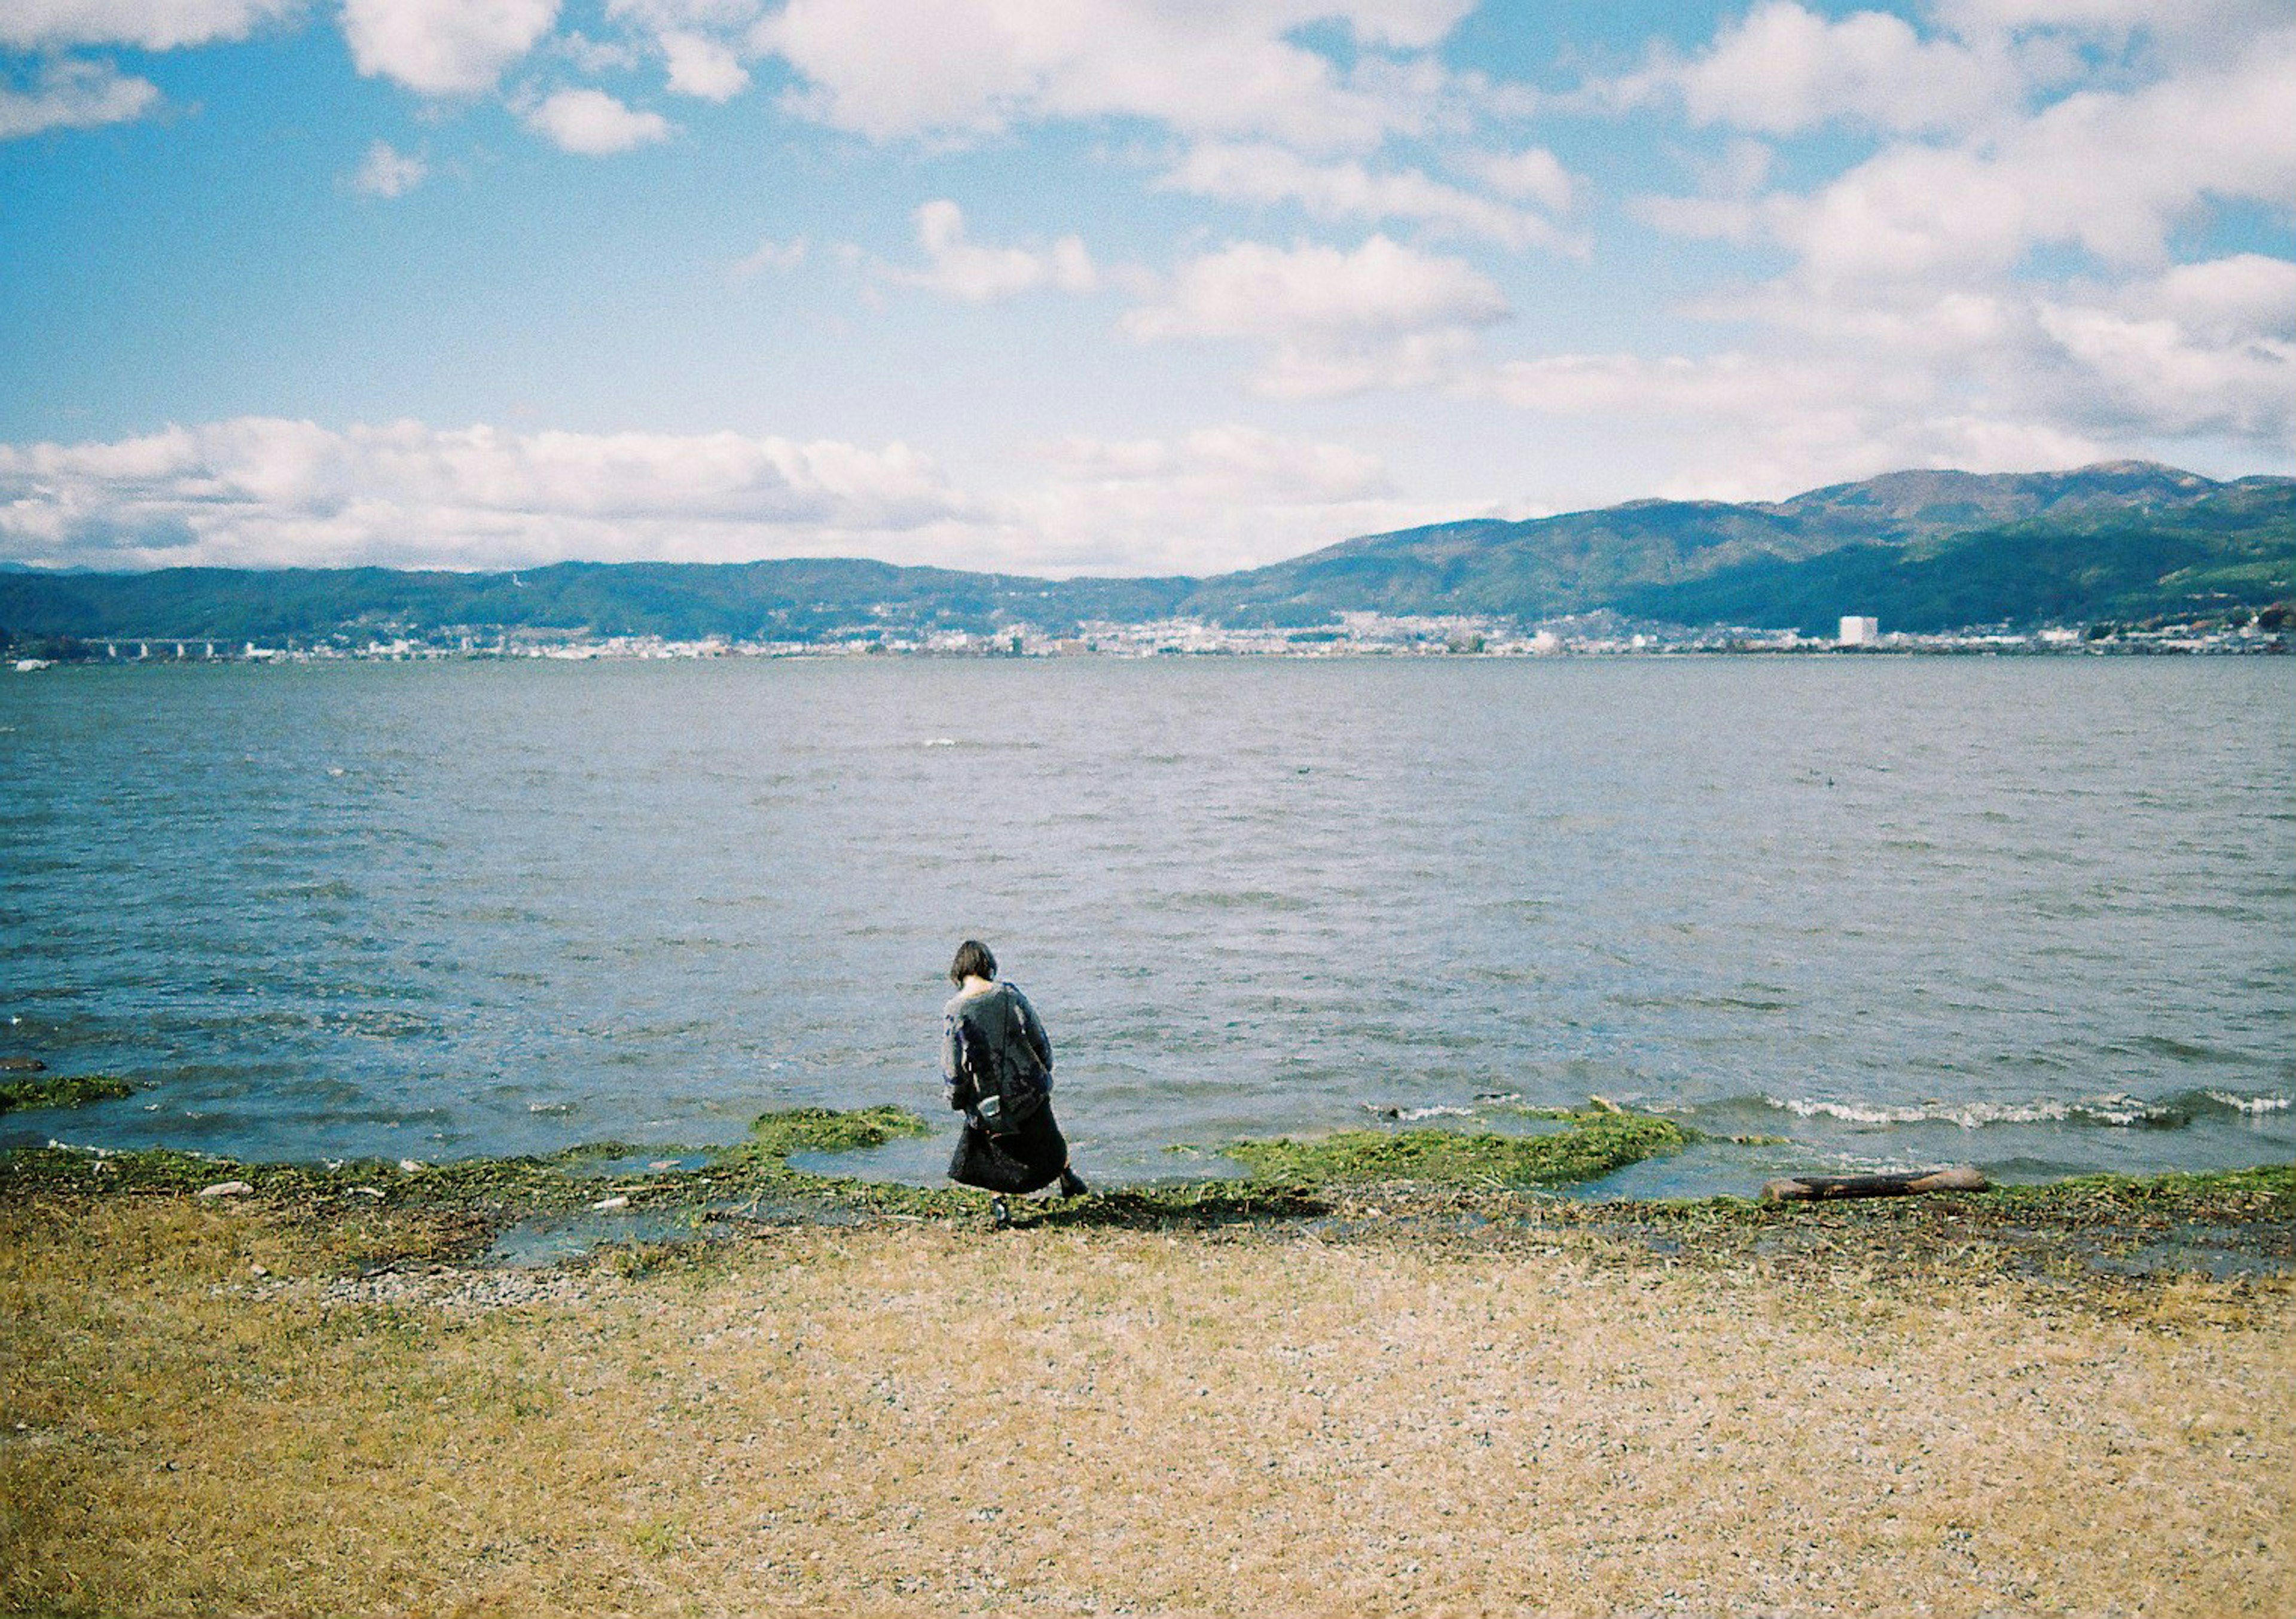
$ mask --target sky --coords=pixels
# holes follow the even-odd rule
[[[1948,0],[1871,9],[1806,1],[1613,0],[0,0],[0,563],[113,569],[188,565],[512,568],[562,560],[717,561],[833,555],[1046,575],[1218,573],[1413,524],[1576,510],[1641,497],[1768,499],[1906,467],[2032,471],[2136,456],[2218,477],[2296,472],[2296,0]]]

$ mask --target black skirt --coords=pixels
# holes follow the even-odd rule
[[[1018,1132],[992,1137],[967,1117],[948,1165],[948,1176],[958,1183],[999,1193],[1027,1193],[1054,1182],[1070,1159],[1068,1147],[1048,1102],[1023,1122]]]

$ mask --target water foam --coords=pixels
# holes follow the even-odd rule
[[[2242,1096],[2214,1090],[2204,1092],[2209,1100],[2243,1114],[2259,1115],[2286,1109],[2296,1105],[2296,1099],[2282,1096]]]
[[[1827,1117],[1855,1124],[1885,1125],[1946,1123],[1969,1131],[1997,1124],[2057,1123],[2075,1120],[2119,1127],[2177,1125],[2186,1122],[2185,1114],[2177,1108],[2117,1094],[2065,1102],[2044,1101],[2019,1104],[1981,1102],[1961,1104],[1926,1102],[1916,1105],[1858,1104],[1764,1095],[1763,1104],[1803,1117]]]

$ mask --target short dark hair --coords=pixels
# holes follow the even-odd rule
[[[996,959],[987,945],[977,939],[966,939],[959,947],[948,972],[951,984],[961,985],[968,977],[994,981],[997,971]]]

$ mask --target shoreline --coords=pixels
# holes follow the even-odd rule
[[[1241,1226],[1348,1234],[1565,1229],[1629,1233],[1665,1255],[1693,1246],[1721,1255],[1791,1250],[1807,1232],[1849,1233],[1869,1247],[1948,1239],[2004,1269],[2074,1260],[2092,1276],[2296,1275],[2296,1163],[2197,1173],[2095,1174],[1906,1198],[1776,1206],[1746,1197],[1573,1198],[1570,1190],[1709,1139],[1671,1119],[1597,1102],[1581,1109],[1521,1109],[1546,1127],[1529,1135],[1451,1126],[1341,1130],[1309,1138],[1237,1141],[1213,1148],[1242,1173],[1112,1187],[1074,1200],[1010,1199],[1019,1228],[1215,1231]],[[543,1157],[258,1163],[170,1149],[19,1148],[0,1153],[0,1205],[39,1198],[170,1198],[248,1204],[316,1227],[374,1214],[445,1222],[459,1233],[449,1257],[483,1264],[546,1264],[607,1250],[720,1239],[746,1225],[980,1225],[989,1220],[990,1194],[956,1186],[921,1186],[800,1168],[797,1157],[861,1150],[933,1133],[934,1125],[898,1105],[839,1110],[800,1108],[759,1115],[743,1141],[710,1149],[597,1141]]]

